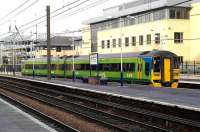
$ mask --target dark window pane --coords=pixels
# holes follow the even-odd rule
[[[143,45],[143,36],[141,34],[139,37],[139,44],[142,45]]]
[[[103,40],[102,39],[101,44],[102,49],[106,48],[105,47],[105,41]]]
[[[129,38],[127,36],[125,39],[125,46],[128,47],[129,45]]]
[[[155,44],[160,44],[160,33],[156,33],[155,36]]]
[[[145,75],[148,76],[149,76],[150,72],[150,63],[146,62],[145,65]]]
[[[136,36],[132,37],[132,46],[136,46],[136,37],[134,37]]]
[[[147,36],[147,44],[151,44],[151,35],[149,33]]]

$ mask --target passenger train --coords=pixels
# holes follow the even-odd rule
[[[123,58],[122,60],[123,70],[123,80],[127,82],[141,83],[151,85],[157,87],[167,86],[168,87],[177,88],[180,77],[180,68],[179,70],[180,64],[179,57],[175,54],[171,52],[167,51],[162,51],[154,50],[152,51],[147,51],[139,53],[126,53],[122,54]],[[97,75],[101,78],[105,78],[111,81],[120,81],[121,58],[121,54],[98,54],[98,66],[90,65],[89,56],[81,56],[75,57],[74,61],[75,77],[80,79],[84,79],[93,76],[97,76]],[[72,59],[71,57],[67,58],[57,59],[52,59],[51,66],[51,75],[59,77],[65,77],[72,78],[73,74],[72,70],[73,66]],[[46,59],[31,59],[23,63],[22,68],[22,75],[32,75],[34,70],[34,75],[41,76],[47,76],[47,63]]]

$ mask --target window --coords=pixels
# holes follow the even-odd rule
[[[127,36],[125,39],[125,46],[128,47],[129,45],[129,38]]]
[[[103,40],[102,39],[101,44],[102,49],[106,48],[105,47],[105,41]]]
[[[110,40],[107,40],[107,48],[110,48]]]
[[[160,63],[160,57],[154,57],[153,63],[154,65],[154,72],[160,72],[160,65],[161,61]]]
[[[118,46],[121,47],[122,45],[122,39],[120,37],[118,40]]]
[[[170,9],[170,10],[169,14],[171,19],[175,19],[176,14],[175,13],[175,9]]]
[[[150,72],[150,64],[151,63],[147,62],[145,64],[145,75],[148,76],[149,76]]]
[[[155,36],[155,44],[160,44],[160,33],[156,33]]]
[[[134,37],[136,36],[132,37],[132,46],[136,46],[136,37]]]
[[[174,63],[174,68],[178,69],[180,65],[181,62],[179,57],[173,57]]]
[[[147,36],[147,44],[151,44],[151,35],[149,33]]]
[[[116,48],[116,39],[114,39],[112,40],[113,46],[113,48]]]
[[[143,45],[143,36],[141,34],[139,37],[139,45]]]
[[[174,43],[183,43],[183,32],[175,32],[174,35]]]
[[[134,72],[135,70],[135,63],[123,63],[123,71],[126,72]]]
[[[189,19],[189,9],[185,8],[170,8],[169,11],[169,18],[172,19]]]
[[[56,47],[56,52],[61,52],[61,47]]]

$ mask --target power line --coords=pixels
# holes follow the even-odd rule
[[[55,10],[51,12],[51,14],[55,13],[60,10],[66,8],[66,7],[74,4],[82,0],[77,0],[75,1],[70,3],[63,6],[62,7]],[[38,17],[38,18],[24,24],[20,26],[20,28],[30,24],[39,20],[46,17],[46,15],[42,15],[44,16]]]
[[[62,8],[59,8],[51,12],[51,14],[52,14],[60,10],[65,8],[78,2],[82,0],[77,0],[75,1],[74,1],[61,7]],[[41,19],[46,17],[46,15],[42,16],[36,19],[26,23],[26,24],[21,25],[19,28],[25,27],[26,26]],[[9,33],[4,33],[0,35],[0,37],[5,35]],[[38,22],[38,24],[39,24],[39,23]]]
[[[180,2],[173,5],[170,6],[175,6],[189,2],[193,1],[191,0],[185,0],[187,1]],[[66,12],[67,11],[72,10],[70,9],[72,8],[68,9],[64,11],[63,11],[60,13],[53,15],[53,17],[55,17]],[[36,24],[40,24],[46,21],[42,21]],[[22,25],[24,26],[20,26],[20,28],[25,26],[27,25]],[[86,1],[82,2],[83,3]],[[89,0],[85,0],[87,1]],[[151,13],[150,11],[149,13]],[[74,14],[76,14],[75,12]],[[30,27],[32,27],[31,25]],[[75,5],[75,7],[76,7],[76,6]],[[73,8],[74,8],[74,7],[73,6]],[[72,15],[73,15],[73,14],[72,13]]]
[[[33,1],[30,5],[29,5],[25,8],[21,10],[15,14],[14,13],[14,17],[16,17],[22,13],[26,11],[25,10],[29,9],[31,7],[40,1],[38,0]],[[7,20],[7,21],[1,23],[0,26],[3,25],[9,21],[11,20]]]
[[[24,27],[34,22],[43,18],[45,16],[42,16],[34,20],[23,25],[18,28],[20,28]],[[75,7],[77,7],[77,5],[73,7],[61,12],[62,13],[59,13],[52,16],[55,17],[64,13],[74,8]],[[177,3],[173,5],[170,5],[172,6],[170,7],[175,6],[185,3],[193,1],[191,0],[187,0],[179,3]],[[26,28],[22,30],[26,30],[34,26],[35,24],[33,25],[32,25],[27,28]],[[51,13],[54,13],[59,10],[64,8],[60,8],[56,10]],[[46,22],[44,21],[46,20],[42,21],[36,24],[41,24],[41,23]],[[75,14],[77,13],[71,13],[71,15]],[[115,24],[113,23],[109,25]],[[85,2],[80,2],[82,3],[86,2],[84,1]],[[89,29],[90,28],[86,29],[89,30]],[[81,0],[76,0],[79,1]],[[88,1],[90,0],[85,0]],[[74,3],[69,3],[72,4]],[[150,13],[153,11],[149,12]],[[64,7],[66,7],[65,5]],[[1,34],[0,36],[2,36]]]
[[[64,11],[60,13],[56,14],[50,17],[52,18],[56,17],[70,10],[71,10],[76,7],[80,6],[88,1],[89,1],[91,0],[86,0],[82,2],[77,5],[75,5],[75,6]],[[35,24],[32,25],[24,29],[22,29],[23,31],[28,29],[34,26]],[[39,24],[40,24],[46,21],[47,20],[43,20],[43,21],[36,23]],[[75,12],[75,13],[72,14],[71,12],[71,15],[78,13],[79,12]],[[27,25],[24,25],[19,27],[21,28]],[[99,1],[99,0],[93,3],[91,4],[93,4]],[[82,11],[79,9],[77,10],[75,11]],[[104,0],[102,1],[106,1],[108,0]],[[103,0],[100,0],[101,1]]]
[[[1,18],[0,19],[1,22],[3,20],[14,12],[21,8],[22,7],[31,0],[27,0],[21,4],[13,10]]]

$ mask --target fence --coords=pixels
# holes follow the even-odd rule
[[[200,76],[200,61],[187,61],[183,62],[180,66],[180,69],[182,74],[191,74],[198,75],[199,74]]]
[[[182,63],[181,62],[180,68],[181,74],[189,74],[200,75],[200,61],[186,61]],[[13,65],[1,65],[0,68],[0,72],[13,72]],[[21,72],[21,65],[15,65],[15,72]]]
[[[5,65],[1,65],[0,68],[0,72],[13,72],[13,65],[7,65],[9,64]],[[15,65],[14,68],[15,68],[15,72],[21,72],[21,65]]]

